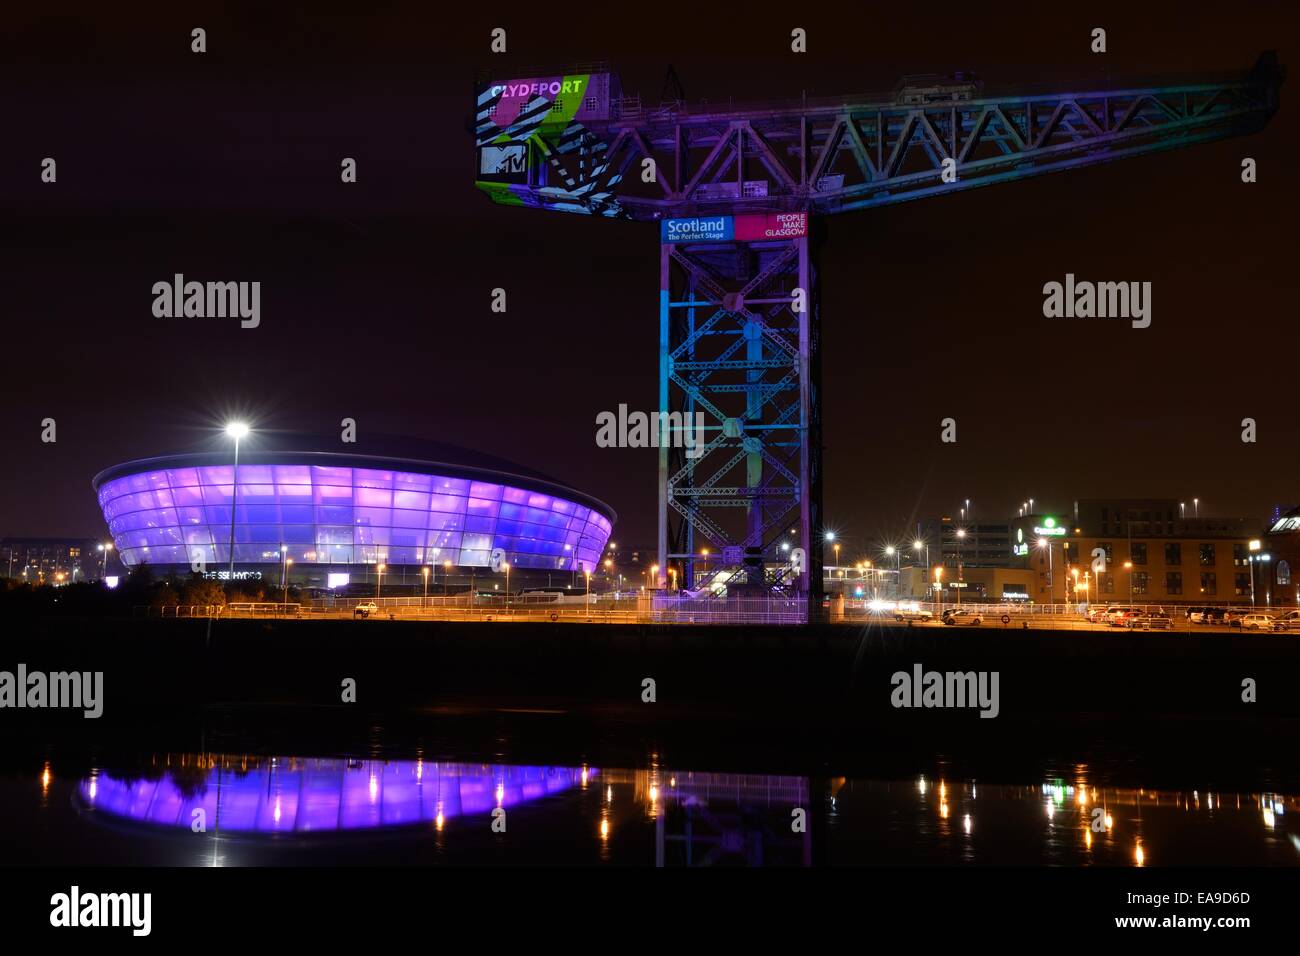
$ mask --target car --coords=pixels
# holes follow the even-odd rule
[[[1207,616],[1213,609],[1203,606],[1191,607],[1186,609],[1186,617],[1190,623],[1208,623]]]
[[[933,620],[934,616],[932,611],[921,609],[918,607],[908,607],[900,605],[895,612],[895,619],[900,622],[911,621],[922,621],[927,622]]]
[[[1108,625],[1114,627],[1120,627],[1124,626],[1124,621],[1127,616],[1135,612],[1138,609],[1131,607],[1115,606],[1108,609],[1102,619]]]
[[[942,623],[946,625],[964,625],[977,626],[982,623],[982,618],[978,612],[962,609],[951,609],[943,611]]]
[[[1135,611],[1124,618],[1124,626],[1133,629],[1151,630],[1156,629],[1172,629],[1172,618],[1161,609],[1143,611]]]
[[[1277,619],[1287,624],[1289,628],[1300,628],[1300,610],[1293,610],[1280,615]]]
[[[1104,623],[1104,616],[1112,609],[1111,605],[1091,605],[1087,610],[1085,616],[1090,623]]]
[[[359,617],[365,618],[378,612],[378,605],[373,601],[358,603],[354,609],[354,618]]]
[[[1288,630],[1288,625],[1283,621],[1279,620],[1268,614],[1246,614],[1241,618],[1240,625],[1243,630]]]

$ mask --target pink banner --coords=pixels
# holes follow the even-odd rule
[[[734,239],[741,240],[784,239],[803,237],[807,235],[808,223],[808,214],[804,212],[749,215],[738,215],[734,217]]]

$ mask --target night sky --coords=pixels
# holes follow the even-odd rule
[[[657,232],[654,226],[495,206],[474,188],[473,71],[609,61],[646,103],[657,103],[667,64],[674,64],[690,100],[759,100],[891,88],[901,74],[972,69],[992,88],[1104,89],[1128,78],[1245,69],[1270,47],[1294,74],[1300,62],[1295,4],[1009,5],[941,13],[929,4],[738,7],[620,4],[472,4],[455,20],[438,18],[431,4],[341,16],[292,14],[253,4],[246,11],[51,14],[29,3],[5,11],[0,92],[5,414],[0,417],[0,535],[104,535],[89,480],[100,468],[132,458],[222,446],[214,426],[237,413],[259,428],[328,431],[352,416],[362,433],[403,434],[458,444],[527,464],[609,502],[620,512],[616,541],[649,546],[655,529],[656,452],[596,448],[595,414],[622,404],[651,411],[657,404]],[[1274,504],[1299,502],[1296,373],[1297,74],[1282,89],[1282,107],[1261,135],[833,218],[822,264],[826,520],[854,547],[905,536],[914,522],[973,500],[977,516],[1004,517],[1031,495],[1048,510],[1084,497],[1200,497],[1203,513],[1262,515]],[[1070,272],[1082,278],[1153,282],[1153,326],[1137,331],[1122,321],[1044,319],[1041,286]],[[150,286],[179,272],[192,279],[262,281],[262,327],[243,331],[234,319],[155,319]],[[510,53],[488,54],[489,31],[507,28]],[[1088,52],[1092,27],[1108,28],[1109,54]],[[939,444],[942,417],[958,418],[958,444]],[[358,159],[358,184],[339,183],[341,157]],[[58,159],[58,184],[39,183],[42,157]],[[189,52],[192,27],[208,29],[208,54]],[[1240,420],[1258,419],[1259,444],[1240,442]],[[789,33],[808,29],[810,53],[791,54]],[[1259,161],[1259,183],[1239,182],[1244,156]],[[490,312],[490,289],[507,288],[509,312]],[[58,443],[42,444],[40,421],[56,418]]]

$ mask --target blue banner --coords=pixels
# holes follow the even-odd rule
[[[734,221],[732,216],[726,215],[717,216],[665,219],[661,221],[661,242],[668,243],[702,241],[726,241],[734,238]]]

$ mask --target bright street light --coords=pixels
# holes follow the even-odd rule
[[[240,422],[230,422],[225,427],[225,433],[234,440],[234,458],[232,474],[232,482],[230,503],[231,507],[231,526],[229,546],[229,581],[234,582],[235,554],[235,531],[238,481],[238,457],[240,440],[250,434],[250,429],[247,424]]]

